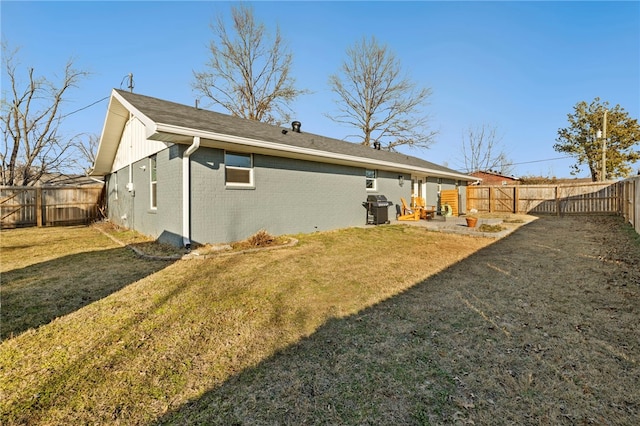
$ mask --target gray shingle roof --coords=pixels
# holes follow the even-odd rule
[[[446,174],[455,174],[459,178],[468,176],[462,173],[419,158],[400,153],[374,149],[357,144],[304,132],[304,126],[301,133],[293,132],[289,127],[287,133],[283,134],[282,127],[223,114],[125,91],[115,89],[119,95],[154,122],[202,131],[217,133],[275,143],[279,144],[329,152],[335,154],[384,161],[433,170]],[[469,176],[469,180],[477,180]]]

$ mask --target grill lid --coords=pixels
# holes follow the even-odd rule
[[[367,199],[367,203],[373,206],[378,207],[387,207],[393,204],[387,200],[386,196],[382,195],[368,195]]]

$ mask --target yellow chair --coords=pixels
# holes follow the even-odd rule
[[[402,206],[401,214],[397,215],[396,219],[400,221],[418,221],[420,218],[420,209],[411,209],[404,198],[400,198]]]
[[[426,205],[425,201],[422,197],[418,197],[417,199],[417,203],[416,204],[420,207],[421,211],[421,218],[426,220],[430,220],[434,218],[434,216],[437,211],[436,206],[431,205],[431,206]]]
[[[416,209],[419,210],[420,215],[420,219],[428,220],[433,219],[433,217],[436,212],[435,206],[427,206],[424,197],[412,197],[412,206],[415,206]]]

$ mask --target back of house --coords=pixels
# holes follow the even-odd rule
[[[366,202],[369,195],[380,195],[398,205],[401,197],[408,199],[413,195],[423,197],[429,205],[439,206],[439,192],[446,189],[458,189],[460,197],[459,208],[464,211],[464,187],[475,178],[415,157],[302,132],[300,122],[294,122],[290,129],[226,115],[120,90],[113,89],[92,174],[104,177],[107,189],[107,210],[110,221],[174,245],[184,245],[238,241],[264,230],[274,235],[305,233],[364,225],[367,220]],[[396,215],[393,208],[388,215]]]

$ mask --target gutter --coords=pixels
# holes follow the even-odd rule
[[[200,146],[200,136],[193,136],[193,142],[182,155],[182,219],[183,223],[182,230],[182,239],[184,247],[189,251],[191,247],[190,233],[191,235],[190,224],[191,211],[190,206],[190,157]]]
[[[379,167],[411,173],[421,173],[430,176],[442,177],[459,179],[467,181],[473,181],[478,179],[461,173],[454,173],[428,168],[357,156],[340,154],[297,146],[285,145],[275,142],[270,142],[242,137],[198,130],[180,126],[157,123],[154,129],[147,128],[147,139],[156,139],[158,133],[165,133],[196,137],[211,140],[230,143],[253,148],[258,148],[282,152],[286,152],[311,157],[315,159],[321,158],[348,163]],[[162,140],[160,137],[156,140]]]

